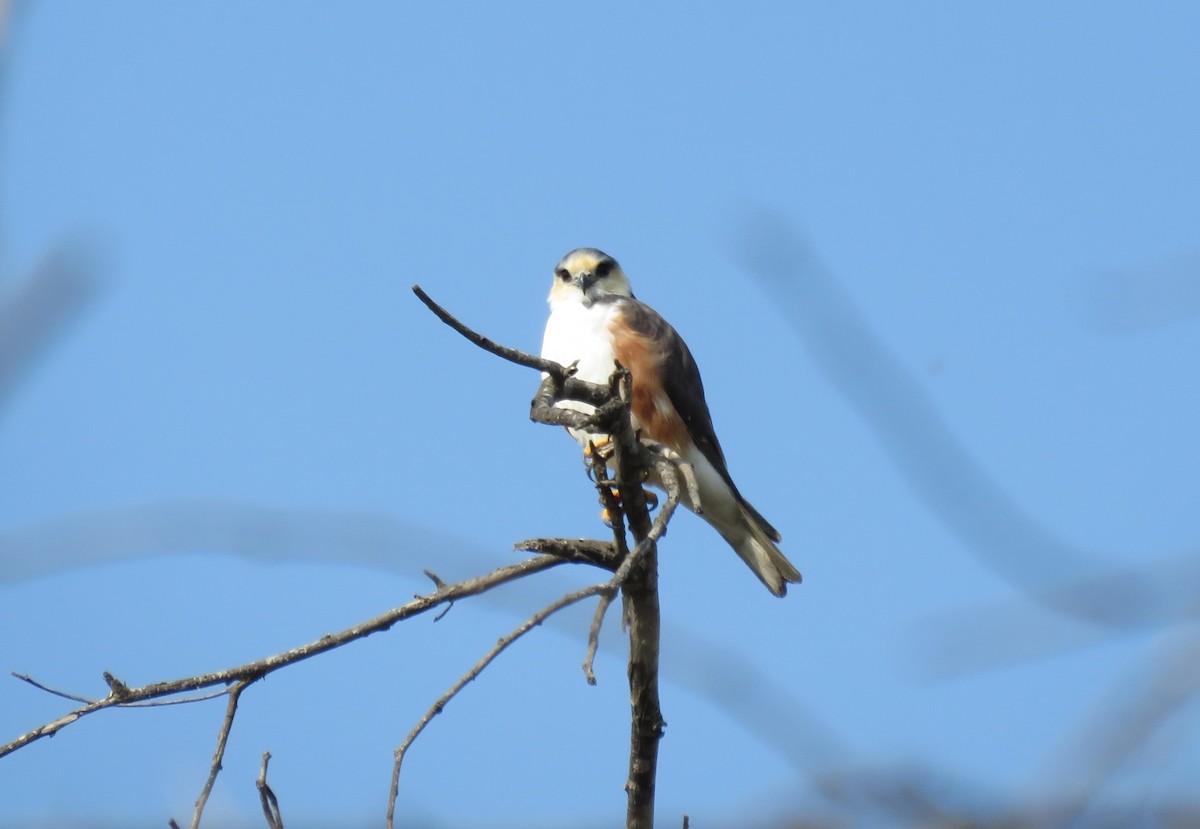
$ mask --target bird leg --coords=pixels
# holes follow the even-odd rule
[[[643,491],[648,511],[652,511],[658,506],[659,500],[657,495],[653,490],[643,487]],[[602,509],[600,515],[601,521],[611,529],[614,525],[614,518],[609,508],[607,506]],[[620,493],[617,487],[613,486],[608,486],[614,503],[619,506],[621,502]]]
[[[589,477],[598,484],[603,485],[607,484],[612,504],[619,508],[621,503],[620,494],[617,487],[606,482],[611,480],[609,476],[608,464],[615,452],[615,445],[610,435],[597,435],[584,446],[583,454]],[[647,508],[651,511],[658,506],[659,496],[649,488],[643,487]],[[609,506],[605,505],[600,514],[601,521],[609,528],[613,528],[615,519]],[[602,497],[602,502],[610,499]]]
[[[611,435],[598,435],[588,441],[584,448],[583,453],[585,462],[590,462],[595,457],[605,461],[609,460],[615,452],[615,448]]]

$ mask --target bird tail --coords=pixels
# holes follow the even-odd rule
[[[801,583],[801,574],[776,545],[779,535],[748,503],[739,502],[739,512],[735,526],[724,527],[716,526],[738,555],[773,594],[782,598],[786,593],[788,583]]]

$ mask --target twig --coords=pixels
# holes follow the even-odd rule
[[[651,522],[642,485],[648,465],[647,454],[633,428],[629,407],[631,375],[618,365],[607,387],[581,382],[572,376],[574,367],[565,367],[498,345],[461,324],[414,285],[414,292],[440,319],[475,344],[507,360],[543,371],[545,375],[531,404],[530,416],[534,421],[612,436],[619,504],[608,489],[607,464],[597,466],[597,485],[613,520],[614,546],[622,564],[608,583],[585,589],[585,595],[601,595],[593,623],[584,670],[590,682],[594,682],[592,666],[604,613],[619,590],[625,597],[630,639],[631,736],[627,815],[627,829],[652,828],[658,746],[663,727],[658,695],[658,679],[661,624],[657,591],[657,539],[662,535],[680,497],[678,471],[662,474],[663,469],[655,462],[670,496],[657,522]],[[388,821],[391,827],[400,762],[408,741],[397,753]],[[595,411],[585,412],[557,405],[566,399],[590,404]],[[626,518],[635,540],[634,554],[628,553],[622,528]],[[452,689],[448,696],[438,702],[410,737],[414,737],[457,689]],[[696,508],[700,506],[694,479],[686,480]],[[477,667],[480,671],[495,654],[491,654]],[[469,673],[456,688],[473,678]]]
[[[271,756],[269,752],[263,752],[260,774],[256,782],[261,804],[269,829],[284,829],[281,813],[277,797],[266,781],[269,760]]]
[[[189,704],[218,698],[229,694],[231,690],[227,688],[209,693],[192,696],[167,699],[162,699],[140,702],[122,703],[117,707],[126,708],[142,708],[161,707],[173,705]]]
[[[88,704],[93,704],[95,700],[53,688],[35,679],[28,675],[13,671],[11,675],[20,680],[50,694],[77,702]]]
[[[568,376],[565,368],[556,362],[537,357],[506,346],[501,345],[469,328],[458,320],[435,301],[416,283],[411,287],[415,295],[442,321],[477,346],[508,361],[564,379]]]
[[[618,575],[629,572],[627,566],[630,559],[625,533],[625,519],[620,500],[614,493],[608,473],[607,461],[598,452],[594,443],[589,442],[589,457],[591,469],[602,503],[608,513],[614,538],[613,546],[617,552],[619,565],[614,572],[614,576],[601,594],[589,630],[584,660],[581,666],[587,683],[594,686],[597,682],[594,671],[594,663],[599,644],[599,637],[607,610],[618,593],[620,585]]]
[[[374,633],[385,631],[397,623],[447,602],[481,593],[501,584],[539,572],[563,563],[563,559],[546,554],[502,567],[489,573],[447,586],[359,624],[290,650],[249,663],[220,671],[130,688],[119,694],[114,689],[125,686],[111,676],[109,697],[89,702],[80,708],[36,728],[0,747],[0,758],[42,738],[50,736],[85,716],[105,708],[128,707],[134,703],[264,676],[289,665],[312,657]]]
[[[412,287],[414,293],[438,318],[472,343],[493,354],[513,363],[538,370],[546,374],[560,386],[565,398],[579,400],[599,405],[607,401],[610,396],[602,386],[577,380],[571,376],[573,369],[544,358],[501,345],[469,328],[458,320],[435,301],[417,284]]]
[[[653,545],[665,534],[667,525],[678,505],[680,496],[677,476],[682,474],[671,463],[663,461],[659,472],[668,490],[668,496],[663,508],[655,519],[648,534],[625,559],[608,585],[609,590],[602,594],[589,629],[588,645],[583,666],[585,677],[589,684],[596,684],[593,666],[599,643],[599,637],[607,610],[619,589],[623,586],[632,571],[643,559]]]
[[[573,368],[509,347],[501,345],[469,328],[458,320],[435,301],[417,284],[411,287],[415,295],[442,321],[475,345],[510,362],[543,372],[557,385],[560,399],[576,400],[601,405],[610,400],[611,396],[603,386],[581,381],[573,377]]]
[[[518,627],[502,638],[465,674],[434,702],[395,752],[386,821],[386,826],[390,829],[394,826],[394,814],[402,763],[409,748],[426,727],[467,684],[477,678],[488,665],[510,645],[530,630],[558,611],[598,593],[606,588],[606,584],[597,584],[580,589],[560,598],[536,613]]]
[[[627,829],[647,829],[652,828],[658,749],[663,727],[658,688],[661,623],[657,589],[657,540],[662,534],[680,499],[679,478],[683,473],[669,467],[669,458],[663,453],[653,462],[668,491],[668,500],[656,522],[651,522],[642,483],[646,476],[647,454],[634,430],[628,405],[632,382],[629,373],[618,365],[609,381],[609,398],[586,421],[562,416],[570,411],[557,407],[555,378],[545,377],[531,407],[531,417],[546,423],[562,423],[589,431],[599,428],[611,437],[620,503],[612,503],[605,465],[596,467],[597,484],[613,519],[615,543],[620,553],[626,553],[623,532],[618,529],[626,518],[636,543],[633,553],[625,555],[620,568],[603,591],[589,633],[589,641],[583,669],[589,683],[595,682],[593,665],[603,618],[618,590],[624,594],[630,641],[629,679],[631,699],[631,731],[629,775],[627,781]],[[688,484],[694,490],[694,479]]]
[[[572,563],[586,563],[615,573],[621,563],[614,543],[583,539],[547,538],[526,539],[514,545],[514,549],[545,554],[554,555]]]
[[[434,584],[436,588],[441,589],[446,586],[445,582],[435,573],[427,568],[422,571]],[[438,622],[447,615],[454,606],[454,602],[450,601],[434,618],[434,622]]]
[[[210,768],[210,773],[196,802],[190,829],[198,829],[204,809],[217,777],[223,766],[223,759],[228,739],[233,723],[240,695],[256,679],[249,679],[238,682],[230,690],[226,711],[218,737],[217,744]]]

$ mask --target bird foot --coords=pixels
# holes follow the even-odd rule
[[[655,492],[649,489],[643,488],[643,492],[645,499],[648,511],[653,511],[659,504],[659,497]],[[602,522],[611,529],[614,525],[613,513],[606,507],[601,510],[600,517]],[[619,504],[621,501],[619,491],[616,487],[610,487],[610,491],[614,500]]]
[[[606,461],[610,459],[616,450],[610,435],[599,435],[588,441],[583,450],[583,454],[586,461],[590,461],[595,457],[599,458]]]

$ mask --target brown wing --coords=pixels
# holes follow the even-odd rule
[[[690,439],[717,471],[740,502],[769,536],[778,541],[779,534],[740,494],[729,473],[723,451],[716,435],[705,398],[701,375],[687,345],[673,327],[652,308],[633,298],[613,298],[618,310],[614,324],[614,352],[618,361],[630,371],[633,385],[631,408],[641,425],[644,435],[682,452]]]

